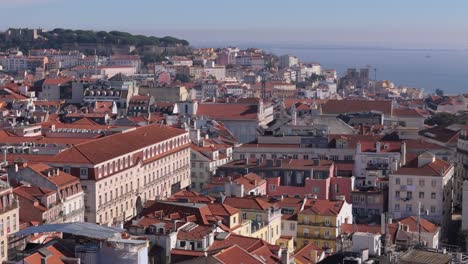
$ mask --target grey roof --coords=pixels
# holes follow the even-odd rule
[[[424,264],[428,263],[435,264],[447,264],[451,263],[452,257],[450,254],[445,254],[438,252],[423,250],[413,249],[411,249],[401,255],[399,259],[401,263],[406,264],[412,263],[413,264],[418,264],[416,263]]]
[[[202,207],[208,206],[204,203],[191,203],[179,202],[161,201],[157,201],[160,203],[172,205],[188,207],[193,208],[204,208]]]
[[[75,222],[71,223],[49,224],[29,227],[18,232],[13,235],[17,236],[28,235],[36,233],[59,232],[64,233],[87,237],[95,239],[104,240],[111,238],[118,234],[123,233],[124,229],[103,226],[91,223],[79,222]]]

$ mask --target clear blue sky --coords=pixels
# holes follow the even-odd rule
[[[57,27],[79,29],[108,30],[117,30],[156,35],[170,35],[185,38],[196,45],[213,43],[228,44],[265,42],[284,43],[297,43],[369,45],[405,47],[468,47],[468,0],[282,0],[239,0],[235,1],[217,0],[127,0],[0,0],[1,17],[0,22],[1,31],[9,27],[39,27],[50,29]]]

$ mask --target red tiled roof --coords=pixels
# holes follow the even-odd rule
[[[437,159],[433,162],[425,165],[421,167],[417,167],[417,162],[417,158],[416,160],[411,163],[416,163],[416,164],[408,164],[407,166],[403,167],[402,167],[393,173],[395,175],[406,175],[427,176],[445,176],[446,174],[453,165],[446,161],[441,160]]]
[[[43,85],[58,85],[63,84],[69,82],[73,80],[73,78],[69,77],[66,77],[62,78],[46,78],[43,83]]]
[[[42,163],[38,163],[36,164],[31,164],[27,167],[34,171],[39,175],[40,175],[57,186],[59,187],[68,185],[76,183],[79,183],[79,179],[69,174],[59,170],[57,175],[46,176],[45,171],[53,169],[53,168],[49,166]]]
[[[186,133],[187,131],[170,127],[153,124],[147,126],[141,127],[129,132],[110,135],[102,138],[76,145],[58,154],[56,157],[56,162],[85,163],[97,164],[123,155],[128,154],[145,147]]]
[[[239,210],[227,204],[224,204],[215,203],[211,204],[208,204],[208,208],[209,208],[212,214],[212,215],[221,216],[225,217],[234,215],[240,212],[239,211]]]
[[[422,150],[420,149],[426,150],[441,149],[445,149],[449,150],[448,148],[434,143],[429,142],[423,139],[409,139],[404,141],[408,150],[412,150],[417,149]]]
[[[381,228],[381,226],[380,225],[376,225],[356,224],[351,224],[343,223],[341,226],[342,233],[349,235],[355,232],[361,232],[375,234],[380,234]]]
[[[258,116],[258,106],[250,104],[230,104],[208,103],[199,104],[196,116],[206,116],[213,119],[218,120],[257,120]]]
[[[259,198],[255,197],[227,197],[224,201],[224,203],[238,209],[247,209],[262,210],[266,210],[272,207],[273,205]]]
[[[345,201],[331,201],[327,200],[311,199],[306,201],[305,209],[299,214],[310,214],[314,215],[331,216],[337,216],[340,212],[343,206],[344,202]]]
[[[64,261],[63,258],[66,257],[75,257],[69,252],[67,252],[62,249],[59,248],[55,245],[51,245],[46,247],[45,248],[50,254],[47,259],[47,263],[58,264],[64,264],[69,262]],[[31,264],[41,264],[43,259],[43,257],[41,253],[37,251],[34,253],[24,258],[24,263]]]
[[[311,259],[311,252],[316,250],[318,260],[323,253],[323,249],[319,247],[312,243],[308,243],[307,245],[301,248],[296,250],[294,253],[294,258],[301,262],[302,263],[306,263],[315,264],[316,260]]]
[[[180,240],[188,240],[190,241],[199,240],[203,238],[212,232],[212,226],[207,226],[200,225],[188,230],[184,230],[184,228],[182,228],[178,231],[177,235],[177,239]]]
[[[393,115],[399,117],[406,117],[419,118],[423,118],[423,117],[420,112],[415,109],[409,108],[396,108],[394,109],[393,110]]]
[[[395,222],[408,226],[408,231],[413,232],[419,232],[418,227],[418,220],[416,216],[412,216],[405,218],[396,220]],[[422,232],[434,233],[438,231],[438,227],[434,224],[426,219],[420,218],[419,221],[420,226]]]
[[[240,247],[236,245],[233,245],[228,248],[225,249],[218,253],[213,256],[215,258],[222,263],[229,264],[236,264],[240,263],[247,264],[263,264],[264,262],[260,259],[259,259]]]

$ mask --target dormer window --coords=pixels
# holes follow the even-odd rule
[[[88,176],[88,169],[86,168],[80,168],[80,178],[87,178]]]

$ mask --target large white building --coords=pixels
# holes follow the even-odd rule
[[[436,158],[435,155],[429,152],[424,152],[417,157],[417,159],[407,162],[407,165],[392,173],[389,178],[389,194],[388,209],[391,216],[396,219],[405,217],[418,215],[418,207],[421,211],[421,217],[438,224],[442,227],[441,232],[443,236],[447,234],[447,228],[451,218],[454,170],[454,166],[448,162]]]
[[[190,142],[188,132],[179,129],[157,125],[150,125],[127,132],[112,135],[99,139],[76,145],[62,152],[49,162],[51,166],[58,167],[64,171],[80,178],[85,195],[85,221],[109,225],[119,225],[137,214],[146,200],[163,199],[184,188],[190,186]]]
[[[299,64],[299,60],[296,56],[288,55],[284,55],[279,58],[279,64],[281,68],[287,68],[298,65]]]
[[[203,69],[203,73],[205,77],[209,77],[211,76],[215,78],[217,80],[224,80],[226,77],[226,71],[225,66],[212,66],[210,67],[206,67]]]

